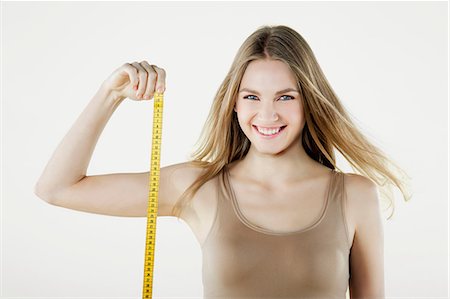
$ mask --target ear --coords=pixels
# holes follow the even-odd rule
[[[236,113],[237,112],[236,108],[236,104],[235,104],[233,109]]]

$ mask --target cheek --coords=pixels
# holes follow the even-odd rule
[[[282,109],[279,110],[279,114],[287,120],[292,123],[301,123],[304,119],[304,112],[302,107],[300,103],[298,102],[293,102],[288,105],[283,106]]]
[[[239,119],[243,119],[243,120],[251,116],[254,112],[252,109],[251,105],[246,105],[238,101],[235,106],[234,109],[235,113],[236,112]]]
[[[253,114],[252,110],[247,107],[244,107],[247,105],[236,105],[235,109],[237,118],[240,128],[244,133],[247,137],[251,130],[251,127],[249,127],[249,122],[251,122],[251,120],[254,114]]]

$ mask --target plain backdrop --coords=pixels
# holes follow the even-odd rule
[[[34,185],[56,147],[105,79],[122,63],[146,60],[165,69],[167,73],[163,123],[161,166],[183,162],[188,159],[200,134],[215,93],[224,78],[239,47],[249,35],[262,25],[287,25],[298,31],[311,46],[327,78],[345,106],[366,136],[387,153],[412,177],[413,200],[406,203],[396,190],[396,209],[393,219],[385,222],[385,277],[387,298],[448,298],[448,27],[447,2],[171,2],[2,2],[2,91],[1,286],[1,298],[140,298],[143,282],[146,218],[116,217],[86,213],[49,205],[33,194]],[[140,172],[149,170],[150,160],[153,101],[137,102],[127,99],[115,112],[100,137],[88,169],[87,175],[122,172]],[[159,217],[157,227],[153,295],[157,298],[200,298],[202,294],[200,247],[187,224],[172,217]],[[338,164],[349,173],[352,169],[341,159]]]

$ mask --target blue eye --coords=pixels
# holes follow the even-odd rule
[[[245,96],[242,98],[247,99],[250,97],[255,97],[252,95],[247,95],[249,96]]]
[[[287,97],[291,99],[294,99],[294,97],[286,95],[281,96],[283,97]]]

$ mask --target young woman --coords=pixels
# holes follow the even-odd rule
[[[348,287],[352,298],[384,298],[384,243],[379,191],[385,196],[391,185],[396,185],[408,201],[401,170],[363,136],[353,123],[323,74],[311,49],[298,32],[286,26],[263,26],[249,36],[240,48],[225,79],[218,90],[202,133],[202,142],[190,161],[161,168],[158,215],[180,217],[190,226],[202,247],[204,298],[345,298]],[[80,211],[119,216],[147,216],[149,173],[120,173],[86,176],[86,171],[97,141],[105,125],[117,107],[126,98],[139,101],[152,99],[155,92],[164,92],[166,75],[163,69],[144,61],[123,64],[104,81],[96,94],[57,148],[36,186],[36,195],[52,204]],[[336,165],[334,149],[338,150],[360,174],[343,173]]]

